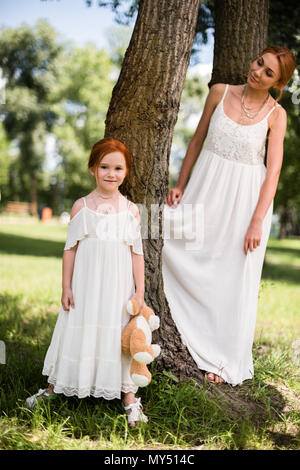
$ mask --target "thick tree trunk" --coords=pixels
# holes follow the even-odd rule
[[[238,84],[245,83],[250,66],[250,62],[254,59],[267,44],[267,39],[269,15],[269,0],[249,0],[245,1],[235,0],[215,0],[215,37],[214,52],[213,71],[209,86],[215,83],[223,83]]]

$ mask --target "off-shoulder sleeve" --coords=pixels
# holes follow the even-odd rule
[[[129,213],[129,219],[128,228],[125,235],[125,243],[130,246],[130,244],[133,248],[133,252],[140,255],[143,255],[143,249],[141,231],[141,225],[133,214]]]
[[[88,234],[84,212],[84,208],[81,208],[69,222],[68,227],[67,235],[67,239],[65,245],[64,250],[67,250],[71,248],[76,245],[78,241],[82,240]]]

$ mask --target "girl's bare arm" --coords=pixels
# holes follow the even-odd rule
[[[62,293],[61,302],[64,310],[69,311],[70,305],[73,309],[75,307],[73,295],[71,287],[74,265],[76,253],[78,247],[78,243],[74,246],[67,250],[64,250],[62,264]],[[81,209],[83,204],[80,199],[74,202],[70,215],[70,220],[74,217],[77,212]]]
[[[130,246],[132,259],[133,275],[134,280],[135,284],[135,292],[134,296],[139,303],[141,309],[144,303],[145,282],[144,255],[137,254],[133,252],[132,246]],[[140,224],[140,215],[137,206],[133,205],[135,213],[135,217]]]

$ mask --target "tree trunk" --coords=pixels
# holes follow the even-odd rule
[[[250,62],[260,53],[267,44],[268,25],[269,17],[269,0],[249,0],[245,1],[235,0],[215,0],[215,38],[214,51],[213,72],[208,87],[215,83],[221,83],[240,84],[245,83],[250,66]]]
[[[35,177],[33,176],[31,177],[30,196],[30,214],[33,216],[38,216],[38,205],[37,186],[37,181]]]
[[[141,1],[135,26],[131,40],[125,55],[118,81],[114,88],[106,120],[106,136],[116,137],[128,145],[132,153],[132,172],[130,180],[119,189],[139,205],[142,221],[143,237],[149,236],[143,240],[145,263],[145,302],[160,316],[161,326],[154,338],[162,347],[162,352],[156,363],[158,367],[176,372],[183,371],[188,375],[191,369],[197,369],[181,340],[170,314],[164,294],[161,271],[162,231],[162,209],[168,188],[168,171],[169,157],[174,128],[179,110],[180,101],[193,43],[200,0],[163,0],[159,2],[155,0]],[[156,234],[151,232],[151,216],[157,219]]]
[[[172,319],[167,301],[164,294],[161,267],[162,262],[161,253],[163,245],[162,232],[162,209],[168,189],[168,173],[169,157],[174,128],[177,118],[181,96],[194,38],[200,0],[163,0],[159,2],[155,0],[141,0],[138,14],[132,37],[124,58],[118,82],[114,88],[106,120],[105,136],[118,138],[129,146],[133,159],[132,172],[129,181],[124,183],[120,189],[122,193],[138,204],[142,219],[143,242],[145,261],[145,301],[160,316],[161,324],[160,329],[154,333],[154,341],[161,345],[162,353],[155,362],[159,370],[167,370],[181,378],[192,377],[202,382],[203,377],[182,341]],[[251,11],[248,5],[267,5],[266,0],[246,2],[217,2],[223,10],[223,3],[230,6],[231,15],[225,11],[226,24],[224,29],[219,24],[218,42],[225,35],[226,51],[218,51],[223,68],[218,73],[218,81],[232,83],[236,77],[236,69],[240,70],[240,76],[245,76],[253,50],[258,51],[261,44],[265,45],[267,18],[264,22],[263,32],[256,26],[261,22],[262,14],[261,9],[255,8]],[[236,18],[236,7],[240,13],[240,23],[235,35],[228,36],[230,18]],[[156,233],[151,232],[151,220],[158,214]],[[259,47],[253,44],[250,48],[245,38],[250,38],[251,44],[254,37],[258,40]],[[223,54],[236,66],[227,67]],[[249,17],[255,26],[253,35],[249,28]],[[215,57],[215,67],[218,63],[219,57]],[[240,48],[238,55],[237,44]]]
[[[287,207],[285,206],[283,206],[280,211],[280,226],[279,239],[282,239],[287,237],[287,225],[289,216],[289,212]]]

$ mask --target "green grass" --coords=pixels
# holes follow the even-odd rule
[[[82,399],[60,395],[50,403],[44,403],[32,412],[24,408],[24,399],[48,383],[41,373],[44,357],[49,344],[59,309],[61,292],[61,259],[67,228],[56,224],[46,225],[32,220],[28,223],[0,222],[0,273],[1,283],[0,340],[6,341],[6,365],[0,365],[0,449],[290,449],[299,449],[299,384],[300,354],[299,332],[300,290],[300,240],[269,240],[260,291],[254,349],[255,377],[240,387],[227,386],[223,389],[207,385],[201,387],[193,380],[181,383],[169,373],[157,373],[154,368],[151,385],[139,391],[150,423],[135,429],[129,428],[120,401],[90,398]],[[238,410],[235,419],[230,412],[230,403]]]

